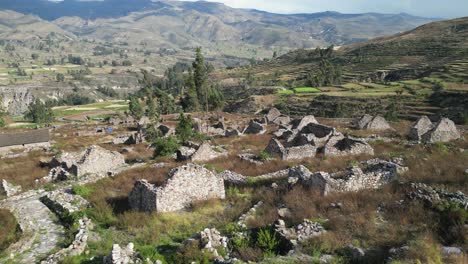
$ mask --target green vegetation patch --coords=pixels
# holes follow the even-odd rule
[[[298,87],[293,89],[295,93],[318,93],[322,91],[317,88],[309,87]]]

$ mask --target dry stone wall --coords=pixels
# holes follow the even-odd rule
[[[129,200],[130,206],[134,209],[144,211],[148,211],[167,212],[180,210],[189,207],[193,202],[202,200],[215,199],[215,198],[224,199],[225,195],[224,183],[223,179],[201,166],[194,164],[189,164],[173,169],[169,174],[168,179],[164,185],[160,187],[156,187],[143,180],[136,182],[134,187],[129,196]]]

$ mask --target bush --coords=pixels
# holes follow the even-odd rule
[[[176,127],[175,133],[178,139],[182,142],[186,142],[190,140],[194,137],[195,134],[193,130],[193,121],[190,115],[185,116],[182,112],[179,117],[179,121]]]
[[[173,154],[179,149],[180,145],[175,137],[170,137],[166,138],[157,138],[154,144],[155,149],[154,153],[154,157],[162,157],[169,156]]]
[[[90,195],[93,191],[92,189],[86,186],[76,185],[77,186],[73,186],[72,189],[73,193],[82,196],[84,198],[86,198],[90,196]]]
[[[277,248],[279,245],[279,241],[275,232],[268,228],[261,228],[258,234],[257,241],[256,245],[264,251],[264,257],[270,257],[275,255],[277,250]]]

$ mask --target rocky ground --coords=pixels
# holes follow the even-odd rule
[[[0,189],[0,208],[12,211],[20,228],[20,237],[0,254],[0,263],[185,263],[196,262],[239,263],[251,261],[261,263],[431,263],[466,263],[468,187],[466,183],[468,164],[466,127],[455,126],[448,118],[435,122],[423,118],[414,125],[407,122],[388,122],[380,116],[365,116],[357,120],[304,117],[289,117],[274,109],[259,116],[237,116],[226,114],[223,118],[207,122],[195,118],[194,130],[206,135],[205,140],[193,139],[166,157],[153,157],[154,146],[144,140],[130,143],[122,138],[145,138],[145,129],[136,130],[136,124],[69,124],[52,129],[52,148],[45,152],[16,153],[0,163],[4,180]],[[167,116],[157,127],[169,138],[174,132],[177,116]],[[35,172],[33,177],[25,177],[26,171],[21,170],[21,182],[13,169],[19,161]],[[114,126],[113,133],[99,132],[97,127]]]

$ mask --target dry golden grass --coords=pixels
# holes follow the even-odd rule
[[[20,233],[18,224],[13,214],[9,211],[8,210],[0,209],[0,252],[6,248],[12,243],[16,241],[19,237]]]
[[[52,155],[47,154],[40,150],[30,152],[27,156],[14,158],[4,158],[0,159],[0,179],[4,179],[13,184],[22,186],[23,190],[27,190],[35,187],[35,180],[43,177],[47,175],[49,171],[47,167],[41,166],[41,161],[50,159]]]

